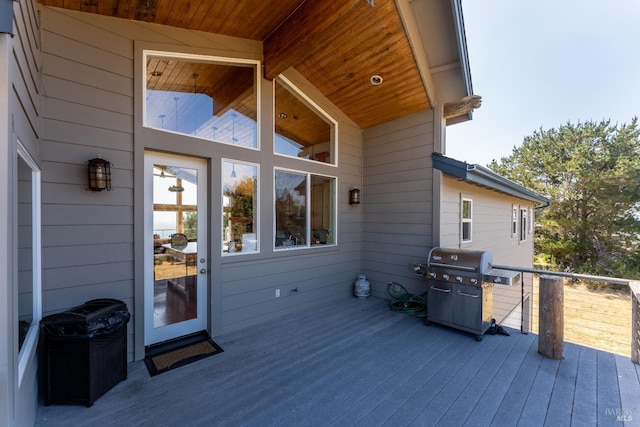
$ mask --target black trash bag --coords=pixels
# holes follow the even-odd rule
[[[98,299],[89,301],[82,305],[61,313],[50,315],[41,320],[41,326],[45,334],[56,336],[90,337],[94,335],[104,335],[109,334],[115,331],[121,326],[126,324],[130,319],[130,314],[124,302],[113,299]]]

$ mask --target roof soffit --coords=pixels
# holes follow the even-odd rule
[[[205,0],[133,0],[129,1],[105,0],[86,2],[55,0],[39,0],[44,6],[57,7],[84,12],[263,41],[265,77],[271,79],[287,68],[294,68],[358,125],[365,128],[432,108],[437,93],[438,101],[451,90],[446,86],[460,86],[463,78],[454,76],[441,79],[447,64],[458,64],[455,25],[451,9],[453,3],[443,1],[413,0],[407,12],[407,0],[375,0],[372,7],[367,0],[337,0],[329,2],[294,0],[240,0],[233,2]],[[408,13],[414,14],[414,30],[402,24]],[[371,75],[380,75],[384,79],[382,85],[371,85]],[[193,82],[185,82],[184,87],[191,87]],[[417,43],[410,41],[412,37],[421,40]],[[401,16],[398,6],[404,4]]]

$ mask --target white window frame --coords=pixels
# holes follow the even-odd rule
[[[318,173],[314,173],[307,171],[278,167],[274,167],[273,176],[273,221],[272,228],[273,232],[272,241],[272,247],[275,252],[284,252],[294,250],[298,250],[311,249],[325,247],[334,247],[338,245],[338,224],[337,209],[338,202],[337,198],[338,194],[338,177],[331,175]],[[305,225],[306,233],[304,245],[296,245],[285,247],[279,247],[275,246],[275,238],[277,233],[276,226],[276,220],[277,216],[276,209],[276,198],[275,177],[277,172],[294,173],[306,176],[306,192]],[[334,227],[331,231],[334,237],[333,243],[324,245],[311,244],[312,231],[311,226],[311,176],[320,176],[332,179],[335,181],[333,197],[333,210],[332,214]]]
[[[243,58],[224,57],[211,55],[159,50],[147,49],[143,49],[142,52],[141,82],[146,82],[142,84],[142,127],[162,132],[171,133],[182,136],[210,142],[229,145],[240,148],[257,151],[261,151],[261,141],[260,137],[261,121],[261,69],[262,71],[261,61]],[[231,144],[227,142],[208,139],[166,129],[160,129],[147,125],[147,104],[146,97],[147,65],[149,56],[158,56],[180,60],[191,60],[195,62],[203,62],[234,65],[250,65],[255,67],[255,74],[256,78],[254,83],[256,91],[256,147],[249,147]]]
[[[275,143],[273,148],[274,152],[274,155],[290,158],[295,158],[307,162],[337,168],[338,162],[338,155],[339,151],[338,146],[338,121],[336,120],[308,96],[292,82],[283,75],[279,75],[273,82],[273,108],[274,114],[277,114],[275,104],[276,100],[275,89],[276,80],[300,97],[312,109],[326,120],[332,123],[331,148],[331,157],[333,161],[329,163],[320,162],[313,160],[289,156],[285,154],[277,153],[275,150]],[[274,125],[273,133],[275,142],[275,128]]]
[[[225,162],[229,162],[243,165],[256,167],[256,192],[254,206],[254,234],[256,234],[257,241],[256,246],[256,251],[238,252],[224,252],[221,245],[221,256],[225,257],[234,256],[251,255],[260,253],[261,244],[260,233],[260,170],[260,164],[246,161],[228,158],[222,158],[220,162],[220,170],[223,175],[225,172],[223,166]],[[222,175],[220,192],[221,200],[220,202],[222,207],[224,207],[224,178]],[[224,212],[221,212],[220,217],[220,230],[223,230],[224,218]],[[223,236],[220,243],[224,242],[224,236]]]
[[[42,317],[41,252],[41,170],[21,142],[17,139],[17,155],[31,168],[32,174],[31,187],[32,193],[32,270],[33,304],[32,321],[22,346],[18,354],[18,385],[20,386],[28,366],[35,356],[39,337],[39,323]],[[18,213],[17,186],[17,162],[14,174],[15,189],[14,194],[14,218],[17,218]],[[14,288],[18,290],[18,275],[16,270]],[[16,220],[14,227],[19,226]]]
[[[461,196],[460,211],[460,243],[471,243],[473,240],[473,199],[468,196]],[[470,206],[470,218],[464,218],[464,206],[465,202],[469,202]],[[464,239],[464,224],[469,224],[469,234],[468,239]]]
[[[526,207],[520,207],[519,212],[519,242],[526,242],[528,238],[529,231],[529,227],[528,210]]]

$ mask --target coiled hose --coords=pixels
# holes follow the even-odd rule
[[[416,294],[411,294],[399,283],[392,281],[388,283],[387,290],[392,299],[389,303],[391,310],[411,315],[417,317],[427,317],[427,302],[426,298],[427,292],[418,295]],[[400,287],[404,293],[392,293],[392,287]]]

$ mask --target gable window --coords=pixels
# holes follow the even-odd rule
[[[201,55],[174,54],[163,52],[145,51],[143,54],[145,63],[143,108],[144,126],[168,132],[176,133],[233,145],[258,149],[258,84],[257,61],[250,61],[210,57]]]
[[[336,165],[336,123],[314,103],[297,89],[287,80],[283,76],[275,79],[275,119],[275,153],[325,163]]]
[[[222,217],[223,221],[223,253],[227,254],[238,253],[254,253],[259,251],[258,240],[258,183],[258,165],[226,159],[222,163],[223,207]]]
[[[304,247],[335,244],[335,216],[336,178],[296,171],[275,170],[275,249],[299,248]]]
[[[472,213],[473,209],[472,204],[472,199],[466,198],[462,198],[461,221],[461,242],[471,242],[472,238]]]

